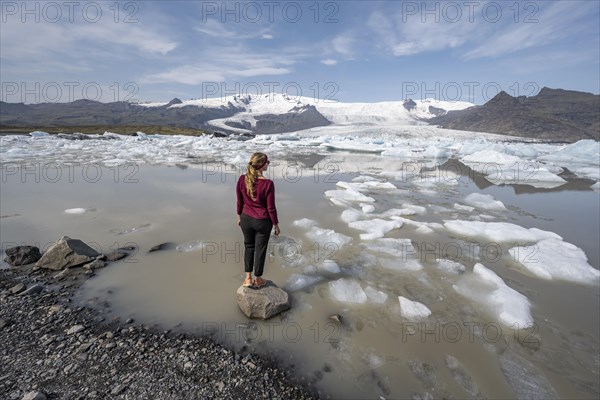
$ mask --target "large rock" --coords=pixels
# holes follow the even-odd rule
[[[61,270],[67,268],[81,265],[95,260],[99,253],[79,239],[72,239],[66,236],[64,236],[60,239],[46,251],[36,264],[38,267],[56,270]]]
[[[15,246],[17,247],[12,247],[5,250],[6,254],[4,261],[11,265],[16,266],[24,265],[32,263],[38,261],[42,256],[38,248],[34,246]]]
[[[257,289],[240,286],[237,291],[237,303],[244,314],[249,318],[268,319],[290,308],[290,300],[287,292],[279,288],[273,283],[269,281],[267,285]]]

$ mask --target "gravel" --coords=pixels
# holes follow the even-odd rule
[[[26,398],[43,399],[294,399],[317,399],[320,394],[303,378],[295,376],[276,362],[244,350],[237,353],[208,338],[184,332],[172,332],[138,324],[133,319],[124,323],[117,320],[106,321],[100,310],[76,305],[71,302],[73,293],[90,274],[79,268],[71,271],[59,280],[45,270],[33,270],[30,265],[0,270],[0,399],[21,400]]]

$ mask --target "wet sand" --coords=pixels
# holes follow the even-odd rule
[[[358,174],[346,174],[345,170],[395,170],[394,160],[378,164],[372,156],[345,157],[341,168],[327,169],[327,161],[319,157],[274,164],[270,173],[275,178],[282,235],[300,241],[299,253],[281,257],[274,246],[264,275],[284,288],[288,278],[306,266],[291,266],[295,260],[306,264],[334,258],[343,271],[328,277],[355,277],[390,294],[386,304],[347,305],[331,299],[326,281],[292,293],[292,310],[281,317],[265,322],[248,321],[238,309],[234,295],[243,278],[243,245],[241,232],[235,223],[235,170],[220,164],[189,168],[142,166],[136,170],[102,167],[99,180],[79,167],[73,169],[73,181],[67,178],[35,181],[33,173],[3,182],[1,242],[37,244],[43,249],[63,235],[79,238],[103,251],[133,244],[139,249],[131,258],[100,271],[81,288],[76,301],[102,308],[108,317],[134,318],[146,324],[211,335],[217,340],[239,349],[242,345],[283,360],[301,375],[314,377],[317,387],[337,398],[406,398],[415,393],[429,392],[440,397],[464,398],[469,396],[446,366],[446,354],[458,358],[481,393],[490,399],[515,397],[498,364],[498,355],[508,351],[519,354],[541,369],[561,398],[595,398],[598,393],[599,287],[536,279],[502,260],[484,263],[514,288],[530,298],[536,332],[501,326],[451,288],[457,278],[446,276],[425,261],[423,271],[392,272],[369,262],[357,232],[338,218],[343,209],[333,205],[322,193],[333,188],[338,180],[350,180]],[[506,204],[509,209],[496,219],[555,232],[584,250],[591,265],[598,269],[598,192],[588,191],[539,192],[519,195],[509,186],[490,186],[482,190],[466,177],[458,184],[434,197],[411,191],[410,182],[393,181],[401,189],[409,190],[400,197],[377,197],[376,208],[383,210],[405,203],[452,208],[452,204],[472,192],[489,193]],[[340,250],[311,242],[292,221],[306,217],[318,221],[319,225],[353,237],[353,244]],[[397,299],[399,294],[427,304],[433,313],[427,325],[410,323],[400,317]],[[408,225],[389,233],[388,237],[409,238],[415,243],[449,243],[457,240],[441,234],[421,235]],[[152,246],[168,241],[178,245],[202,240],[203,247],[186,253],[171,249],[147,254]],[[459,213],[453,210],[419,216],[423,222],[456,218]],[[433,375],[415,373],[415,362],[432,366]],[[82,214],[66,214],[63,210],[78,207],[91,209]],[[463,260],[468,272],[477,261],[465,255]],[[341,326],[328,317],[334,314],[342,315]]]

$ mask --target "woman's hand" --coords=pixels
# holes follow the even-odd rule
[[[238,227],[241,223],[241,220],[240,215],[237,215],[237,221]]]
[[[275,236],[279,236],[280,233],[280,229],[278,224],[274,226],[274,232]]]

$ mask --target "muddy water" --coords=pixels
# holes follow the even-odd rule
[[[274,247],[264,275],[283,287],[291,274],[302,273],[302,267],[329,258],[335,259],[343,271],[326,278],[353,277],[390,295],[384,304],[345,305],[330,298],[327,280],[292,294],[293,310],[269,322],[249,322],[236,307],[235,292],[243,278],[243,245],[241,232],[235,223],[235,171],[223,166],[114,168],[101,168],[101,176],[75,167],[69,177],[65,168],[61,179],[35,179],[35,174],[11,176],[1,185],[1,243],[37,243],[43,248],[63,235],[79,238],[104,251],[133,244],[139,249],[131,258],[102,270],[83,287],[78,300],[104,308],[109,317],[133,318],[138,322],[211,334],[221,342],[275,356],[314,382],[318,388],[336,398],[408,398],[411,394],[429,392],[435,396],[507,398],[515,397],[500,368],[497,355],[507,351],[521,355],[539,368],[562,398],[594,398],[598,391],[599,287],[546,281],[531,277],[502,257],[491,261],[468,251],[477,245],[441,234],[420,235],[410,225],[389,233],[387,237],[410,238],[418,249],[430,243],[460,243],[465,250],[460,259],[469,271],[476,262],[482,262],[530,300],[536,325],[530,330],[499,325],[476,304],[470,302],[451,289],[459,277],[443,274],[425,259],[423,271],[401,272],[384,269],[366,253],[357,233],[338,218],[343,209],[331,204],[322,193],[335,187],[335,182],[357,176],[347,171],[393,171],[400,167],[392,161],[373,157],[356,156],[330,160],[294,160],[289,164],[273,164],[270,173],[275,178],[282,235],[299,241],[299,251],[283,258]],[[517,195],[511,186],[479,188],[470,178],[462,177],[459,182],[433,195],[416,192],[409,179],[392,180],[403,192],[373,195],[377,213],[407,202],[430,207],[427,215],[413,217],[421,221],[438,222],[449,219],[469,219],[469,215],[452,210],[452,205],[471,192],[489,193],[506,204],[509,210],[499,213],[487,212],[493,219],[556,232],[585,251],[591,265],[598,269],[598,193],[577,188],[566,191],[535,191]],[[353,237],[353,244],[338,250],[310,242],[302,229],[290,223],[304,217],[316,220],[320,225]],[[426,324],[409,322],[399,317],[398,295],[424,303],[433,311]],[[468,393],[446,366],[446,355],[460,360],[479,393]],[[185,253],[172,249],[148,254],[150,247],[167,241],[178,245],[202,240],[204,246]],[[66,214],[63,210],[78,207],[89,209],[84,214]],[[328,318],[334,313],[342,316],[341,325]]]

